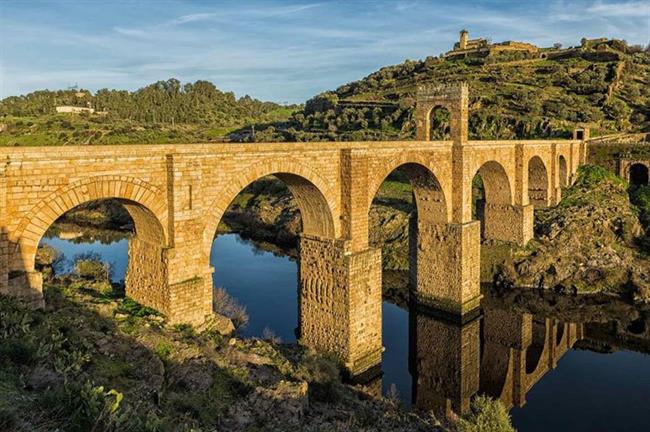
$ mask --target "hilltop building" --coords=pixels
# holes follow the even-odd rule
[[[87,102],[87,107],[65,105],[63,106],[56,106],[55,109],[57,113],[63,113],[80,114],[84,113],[91,114],[103,115],[107,115],[109,113],[106,111],[97,111],[92,107],[90,102]]]
[[[488,40],[483,38],[473,39],[469,39],[469,34],[467,30],[463,29],[460,33],[459,41],[455,43],[452,50],[444,54],[444,58],[449,59],[466,57],[470,56],[477,57],[485,57],[505,52],[514,52],[518,51],[536,55],[539,51],[538,47],[529,43],[513,41],[507,41],[493,44]]]
[[[71,106],[56,106],[55,108],[57,113],[71,113],[75,114],[88,113],[92,114],[95,110],[92,108],[85,107]]]

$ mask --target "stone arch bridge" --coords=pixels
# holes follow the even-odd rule
[[[585,157],[585,140],[503,141],[468,141],[468,89],[466,85],[440,87],[421,87],[418,91],[417,120],[418,129],[416,141],[93,146],[0,148],[0,292],[26,297],[37,305],[42,304],[42,276],[35,268],[35,255],[40,239],[53,222],[71,208],[88,201],[111,198],[119,199],[134,219],[136,234],[129,247],[129,267],[126,280],[128,295],[167,314],[169,321],[199,323],[212,312],[212,269],[209,262],[211,244],[220,220],[235,196],[250,183],[271,173],[284,181],[296,199],[302,215],[303,233],[300,242],[300,314],[301,342],[308,346],[335,353],[351,373],[363,372],[381,359],[381,252],[368,246],[368,213],[373,197],[387,175],[400,166],[412,182],[418,216],[412,227],[411,270],[413,288],[418,301],[459,315],[479,306],[479,266],[481,230],[485,237],[523,244],[533,236],[533,205],[551,205],[560,199],[561,187],[568,184]],[[450,112],[451,138],[445,141],[429,141],[430,111],[440,104]],[[485,187],[484,227],[472,217],[472,178],[480,172]]]

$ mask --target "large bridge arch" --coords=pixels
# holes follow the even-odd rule
[[[533,207],[523,203],[523,199],[526,195],[521,190],[526,187],[527,177],[523,177],[526,164],[521,158],[517,148],[510,148],[498,147],[494,149],[482,148],[477,152],[477,157],[471,162],[465,178],[469,180],[464,185],[466,195],[463,198],[463,213],[468,217],[472,218],[472,210],[477,188],[480,192],[481,184],[483,189],[483,196],[476,201],[476,217],[481,223],[481,235],[484,240],[496,240],[524,245],[533,235]]]
[[[125,176],[93,176],[72,183],[53,192],[38,203],[21,219],[13,239],[14,245],[10,255],[10,272],[8,285],[17,294],[30,300],[36,304],[43,305],[42,284],[42,274],[35,269],[35,256],[42,237],[53,223],[67,212],[84,203],[109,199],[117,199],[127,211],[134,223],[135,235],[129,242],[129,253],[128,267],[125,282],[127,295],[146,305],[164,312],[168,311],[167,280],[167,270],[164,256],[167,245],[167,215],[166,198],[157,187],[139,179]]]
[[[413,153],[403,153],[384,164],[369,180],[368,195],[368,211],[381,186],[388,177],[398,169],[402,169],[410,181],[415,197],[414,203],[417,207],[418,213],[435,223],[448,223],[451,219],[451,207],[448,203],[447,197],[451,196],[450,181],[450,175],[443,166],[432,166],[431,159],[424,155]]]
[[[509,205],[513,204],[513,186],[510,177],[502,164],[496,160],[489,160],[476,169],[471,178],[478,174],[482,180],[485,192],[485,198],[486,204],[503,205]]]
[[[338,201],[334,191],[319,174],[300,163],[289,159],[279,159],[273,158],[242,169],[232,176],[228,185],[223,189],[217,192],[217,198],[214,204],[207,211],[203,237],[205,256],[209,259],[210,251],[217,228],[224,214],[237,195],[249,185],[259,179],[272,175],[281,180],[287,187],[296,201],[301,214],[303,227],[302,233],[306,235],[333,239],[340,236],[340,223],[334,215],[338,215]]]

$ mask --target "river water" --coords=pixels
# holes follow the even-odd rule
[[[557,359],[555,364],[515,402],[512,379],[518,346],[501,330],[522,318],[505,308],[488,311],[473,322],[462,326],[451,324],[422,312],[409,311],[384,300],[383,305],[383,344],[385,348],[382,366],[381,393],[396,392],[404,405],[427,409],[439,410],[446,405],[460,406],[477,392],[501,398],[509,408],[515,427],[521,431],[646,431],[650,430],[650,355],[626,350],[604,353],[573,347]],[[215,267],[214,284],[224,289],[247,308],[251,321],[242,332],[244,336],[268,336],[270,331],[285,342],[294,342],[298,319],[297,263],[288,257],[262,250],[235,234],[224,234],[214,240],[210,262]],[[66,240],[54,237],[42,241],[62,251],[69,260],[79,253],[94,252],[113,265],[112,279],[118,281],[124,278],[127,263],[128,239],[123,239],[107,244],[92,241]],[[534,337],[526,359],[533,354],[535,344],[549,337]],[[566,335],[576,334],[578,326],[566,324]],[[544,328],[542,320],[533,321],[533,332]],[[561,346],[559,332],[553,339]]]

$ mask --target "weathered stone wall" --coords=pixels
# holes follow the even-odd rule
[[[370,250],[354,253],[349,252],[349,244],[339,240],[302,236],[300,242],[300,261],[299,265],[300,289],[299,299],[300,305],[300,340],[303,344],[319,350],[336,354],[351,373],[359,374],[381,362],[381,255],[379,250]]]
[[[465,224],[427,224],[426,222],[412,221],[410,225],[410,278],[417,300],[430,306],[456,314],[463,314],[471,311],[480,305],[480,227],[478,221]]]
[[[533,234],[534,213],[532,205],[522,206],[517,206],[501,204],[493,204],[486,202],[484,210],[484,238],[511,242],[522,245],[532,238]]]
[[[149,306],[164,313],[168,313],[169,309],[169,298],[166,281],[167,281],[166,267],[163,260],[163,249],[161,245],[145,241],[135,236],[129,240],[128,257],[128,265],[125,278],[126,292],[128,296],[141,303]]]

